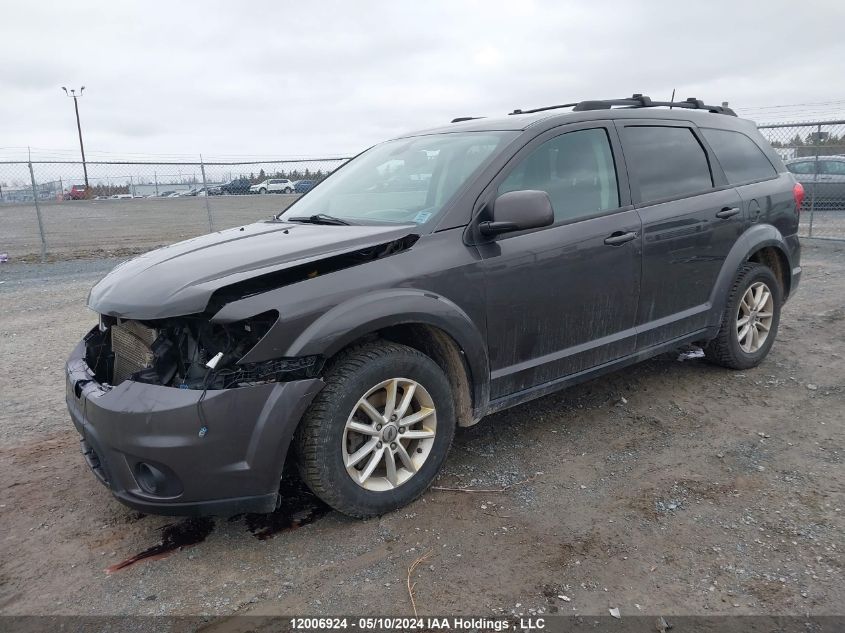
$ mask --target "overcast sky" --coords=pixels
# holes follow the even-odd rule
[[[590,98],[624,97],[638,91],[665,100],[676,87],[678,99],[693,95],[715,104],[725,100],[752,118],[794,120],[845,115],[845,0],[671,1],[499,1],[269,2],[99,2],[4,2],[0,23],[0,159],[20,155],[31,145],[37,155],[74,158],[78,147],[72,103],[59,88],[87,86],[80,107],[88,158],[123,156],[290,157],[350,154],[403,131],[441,124],[458,115],[498,115],[512,110]]]

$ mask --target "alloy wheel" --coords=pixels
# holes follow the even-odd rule
[[[359,486],[372,491],[384,491],[394,489],[411,479],[421,468],[431,452],[436,433],[437,421],[436,411],[432,397],[421,384],[406,378],[391,378],[376,385],[358,400],[345,425],[342,441],[344,465],[349,475]]]
[[[764,282],[755,282],[745,292],[739,305],[736,320],[736,328],[739,345],[743,351],[750,354],[758,351],[764,344],[769,335],[773,320],[774,310],[774,302],[773,295],[769,287]]]

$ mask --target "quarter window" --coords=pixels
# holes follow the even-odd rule
[[[804,162],[791,163],[787,165],[787,169],[791,172],[797,174],[811,174],[815,173],[814,169],[815,161],[802,161]]]
[[[639,185],[641,202],[645,203],[670,198],[689,196],[712,188],[713,182],[706,153],[689,127],[627,126],[624,130],[626,161],[630,171]]]
[[[702,129],[702,133],[714,152],[730,184],[736,184],[776,177],[777,173],[774,167],[757,144],[745,134],[729,130],[711,129]]]
[[[610,145],[606,131],[602,128],[570,132],[548,140],[519,162],[499,187],[498,194],[521,190],[541,190],[548,193],[554,210],[556,222],[571,221],[620,207],[617,178]]]

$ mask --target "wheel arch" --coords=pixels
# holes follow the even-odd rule
[[[483,337],[471,319],[460,307],[441,295],[408,289],[393,289],[374,293],[339,304],[318,318],[295,339],[286,352],[286,356],[320,355],[329,360],[346,348],[368,338],[379,337],[407,345],[428,355],[444,370],[454,391],[459,426],[468,426],[480,420],[489,402],[489,364]]]
[[[762,264],[771,269],[780,284],[783,297],[785,299],[789,296],[791,288],[791,268],[789,264],[789,259],[784,250],[775,245],[766,245],[759,248],[750,255],[746,261],[748,261]]]
[[[784,298],[788,297],[792,284],[792,268],[789,250],[781,233],[774,226],[767,224],[759,224],[751,227],[742,234],[736,242],[724,261],[711,294],[710,301],[711,308],[708,323],[710,327],[718,328],[728,295],[734,279],[743,263],[751,261],[764,264],[771,268],[781,283]]]

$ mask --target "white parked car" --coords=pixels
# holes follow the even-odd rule
[[[267,179],[264,181],[255,185],[251,185],[249,189],[250,193],[257,193],[261,194],[272,193],[294,193],[294,183],[288,179]]]

